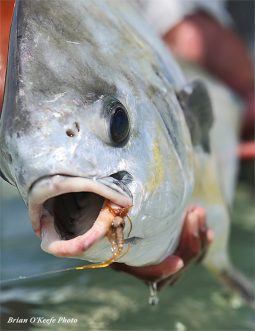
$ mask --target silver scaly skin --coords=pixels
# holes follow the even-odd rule
[[[179,67],[169,52],[141,18],[136,7],[132,7],[128,1],[53,0],[49,1],[31,0],[17,1],[11,32],[6,86],[0,131],[1,154],[0,169],[5,178],[17,188],[28,207],[32,225],[36,234],[42,237],[42,249],[55,255],[75,257],[95,262],[107,260],[112,254],[109,240],[91,237],[89,230],[93,225],[105,198],[122,207],[130,207],[129,214],[133,224],[131,234],[127,221],[124,229],[125,247],[130,244],[131,250],[118,261],[133,266],[140,266],[159,263],[176,249],[181,231],[185,209],[190,203],[200,203],[206,208],[211,226],[221,238],[212,245],[212,262],[222,255],[222,265],[227,262],[226,247],[228,232],[228,218],[215,164],[213,151],[209,154],[192,145],[191,137],[177,93],[186,83]],[[129,122],[127,139],[120,144],[114,142],[109,130],[116,106],[121,108]],[[215,179],[206,178],[210,184],[206,185],[199,176],[203,172]],[[221,222],[216,224],[218,206],[223,209]],[[59,252],[57,246],[64,244],[69,250]],[[92,243],[87,250],[83,244],[86,240]]]

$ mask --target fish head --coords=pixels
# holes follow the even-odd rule
[[[110,244],[106,238],[84,238],[94,224],[106,200],[124,208],[128,208],[133,230],[126,224],[124,231],[125,242],[133,247],[120,261],[134,265],[141,265],[161,259],[174,245],[181,228],[179,219],[192,187],[191,156],[191,145],[184,118],[173,88],[174,77],[180,75],[174,61],[169,60],[173,73],[165,69],[160,58],[146,39],[142,29],[135,30],[128,17],[136,17],[135,11],[127,6],[126,10],[116,2],[74,1],[50,1],[24,0],[16,3],[11,33],[6,86],[0,132],[1,146],[0,168],[6,179],[17,187],[28,208],[34,232],[42,237],[42,248],[53,255],[83,258],[92,261],[103,261],[111,256]],[[52,249],[54,242],[64,243],[64,249]],[[87,240],[92,241],[89,249],[83,242]],[[159,241],[163,234],[166,238],[164,245]]]

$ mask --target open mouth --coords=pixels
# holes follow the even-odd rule
[[[68,193],[64,194],[51,198],[44,203],[44,207],[49,211],[50,215],[54,217],[54,225],[57,232],[61,238],[66,240],[74,238],[88,231],[92,226],[97,218],[102,207],[105,199],[101,196],[97,194],[90,192],[78,192],[74,193]]]
[[[57,175],[41,178],[33,184],[29,192],[28,206],[30,218],[35,232],[42,240],[42,249],[52,254],[59,256],[80,256],[93,245],[101,239],[105,237],[112,223],[111,217],[106,215],[104,210],[106,202],[113,204],[114,208],[127,209],[132,206],[132,196],[128,188],[128,184],[132,181],[132,177],[126,171],[122,171],[107,177],[96,179],[91,179],[80,177],[73,177],[61,175]]]

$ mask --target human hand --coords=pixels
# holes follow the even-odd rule
[[[148,283],[157,281],[157,288],[159,289],[166,285],[174,283],[192,262],[201,260],[204,256],[209,245],[213,238],[212,230],[206,228],[206,215],[204,209],[197,207],[193,207],[187,210],[185,217],[179,244],[174,254],[169,256],[163,261],[156,265],[152,265],[140,267],[135,267],[129,266],[123,263],[114,263],[112,266],[113,269],[126,272]]]

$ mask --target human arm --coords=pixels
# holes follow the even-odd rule
[[[248,51],[245,45],[233,29],[223,25],[213,17],[202,11],[198,11],[184,17],[181,21],[171,28],[164,34],[163,38],[165,42],[177,56],[185,60],[201,65],[221,80],[243,98],[245,102],[245,110],[243,120],[243,129],[246,133],[250,133],[254,128],[255,119],[254,94],[254,79],[252,62]]]

